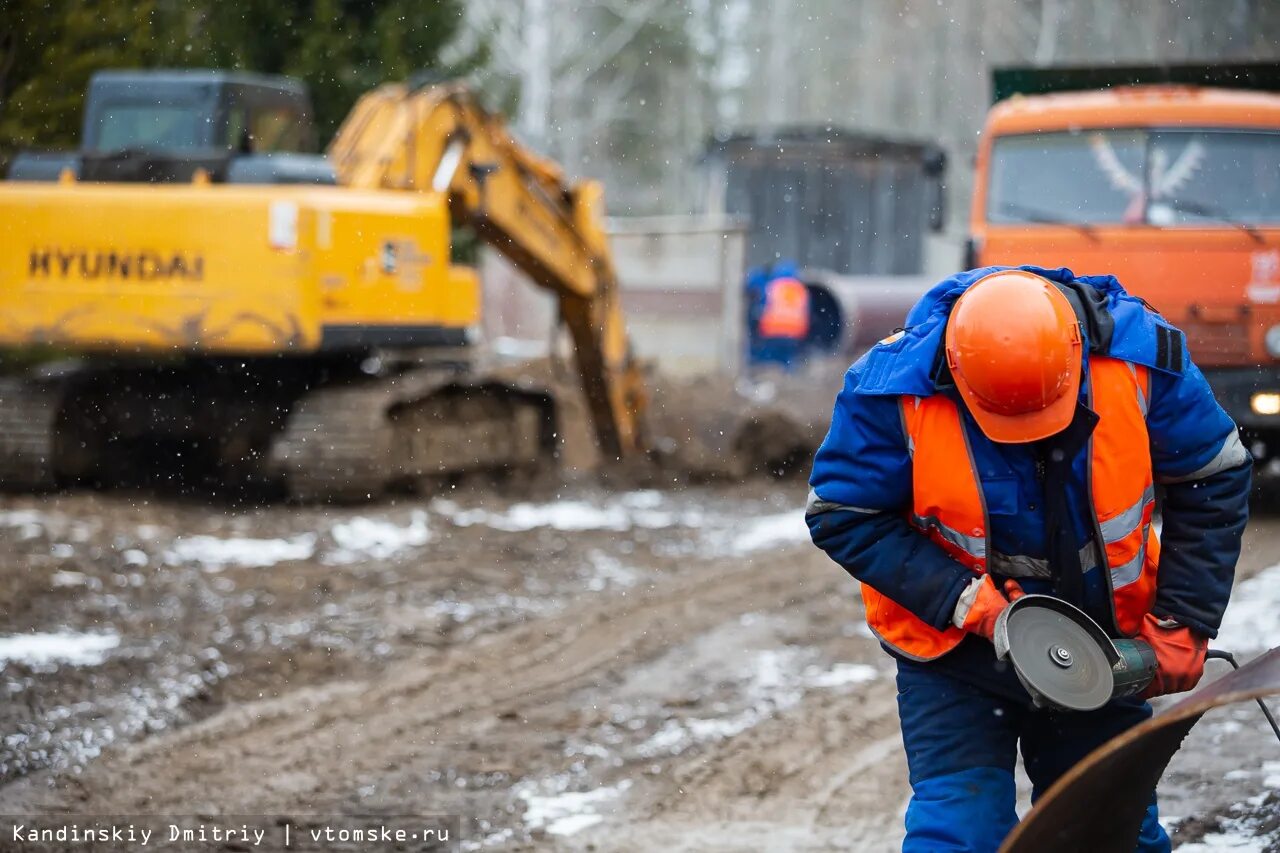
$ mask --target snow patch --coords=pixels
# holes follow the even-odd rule
[[[1272,791],[1265,791],[1235,804],[1212,818],[1211,831],[1205,833],[1199,840],[1177,845],[1178,853],[1218,853],[1222,851],[1238,851],[1242,853],[1261,853],[1277,849],[1278,832],[1276,826],[1277,807],[1280,803]]]
[[[1277,626],[1277,613],[1280,609],[1280,565],[1275,565],[1240,583],[1233,591],[1215,646],[1229,650],[1238,655],[1260,652],[1268,649]]]
[[[674,526],[696,526],[702,519],[702,513],[694,508],[681,511],[661,508],[665,499],[660,492],[645,490],[625,494],[606,501],[564,500],[545,503],[516,503],[500,513],[478,508],[463,509],[454,501],[439,499],[432,502],[431,509],[447,518],[455,525],[465,527],[480,525],[510,532],[521,532],[541,528],[548,528],[568,532],[595,530],[624,531],[637,528],[658,529]]]
[[[610,587],[626,589],[635,586],[642,575],[640,570],[627,566],[617,559],[599,550],[593,550],[587,555],[592,570],[586,581],[587,590],[598,592]]]
[[[349,564],[365,559],[385,560],[410,549],[424,545],[431,540],[432,535],[427,523],[427,513],[417,509],[411,514],[409,523],[403,526],[389,520],[358,517],[333,525],[329,533],[338,547],[324,556],[324,562],[331,564]]]
[[[480,509],[463,510],[452,513],[444,506],[439,510],[450,515],[452,522],[460,526],[482,525],[505,531],[520,532],[543,527],[564,531],[607,530],[623,531],[631,527],[626,509],[620,506],[602,507],[579,501],[565,501],[551,504],[538,504],[522,503],[514,505],[504,512],[491,512]]]
[[[52,586],[57,588],[83,586],[88,585],[88,577],[82,573],[73,571],[61,570],[54,573],[51,578]]]
[[[1223,851],[1235,851],[1235,853],[1266,853],[1268,840],[1256,837],[1251,830],[1243,826],[1227,826],[1223,832],[1214,832],[1205,834],[1200,841],[1181,844],[1176,848],[1181,853],[1223,853]]]
[[[171,565],[186,563],[200,564],[206,571],[215,572],[230,566],[255,568],[268,567],[282,562],[308,559],[314,555],[316,540],[316,534],[305,533],[286,539],[220,538],[204,535],[175,539],[164,554],[165,561]]]
[[[53,663],[64,663],[77,666],[90,666],[102,663],[108,652],[120,644],[120,636],[113,634],[92,634],[68,632],[12,635],[0,638],[0,662],[11,660],[34,665]]]
[[[806,668],[804,682],[805,686],[816,688],[835,689],[863,683],[876,679],[880,674],[879,670],[870,665],[862,664],[838,664],[829,670],[821,670],[817,667],[811,666]]]
[[[811,539],[800,508],[754,516],[756,510],[731,512],[710,509],[678,500],[658,490],[640,490],[601,500],[572,499],[540,503],[517,503],[500,512],[478,507],[463,507],[453,500],[436,499],[429,508],[458,527],[485,526],[509,532],[550,529],[568,532],[685,528],[695,532],[682,553],[696,553],[706,557],[739,556],[806,543]]]
[[[557,612],[562,606],[560,602],[524,596],[515,596],[504,593],[499,593],[493,596],[471,600],[441,599],[433,603],[425,609],[426,616],[435,618],[442,617],[451,619],[458,623],[466,623],[479,616],[500,616],[515,617],[527,614],[538,615],[546,615]]]
[[[1265,761],[1262,766],[1262,772],[1266,775],[1263,781],[1263,787],[1270,790],[1274,790],[1280,787],[1280,761]]]
[[[34,510],[12,510],[0,512],[0,526],[17,528],[21,539],[31,539],[39,536],[48,525],[50,518],[44,514]]]
[[[574,791],[562,791],[548,795],[536,794],[532,786],[522,788],[517,794],[525,805],[524,822],[528,830],[543,830],[550,835],[563,836],[572,835],[603,821],[604,817],[597,808],[616,799],[631,786],[630,780],[624,780],[615,785],[582,792]]]
[[[735,713],[713,718],[670,719],[638,748],[639,754],[647,758],[665,754],[677,754],[693,744],[728,739],[752,728],[777,713],[795,707],[803,697],[803,689],[790,674],[798,670],[796,663],[800,653],[795,650],[780,650],[768,649],[757,653],[742,671],[747,680],[738,692],[747,700],[747,707]]]
[[[767,649],[757,653],[742,671],[747,681],[737,692],[746,699],[746,707],[734,713],[712,718],[670,719],[636,749],[641,756],[647,758],[680,753],[694,744],[728,739],[744,732],[772,717],[798,705],[807,690],[843,688],[878,678],[881,672],[873,666],[857,664],[839,664],[829,670],[814,666],[801,667],[800,662],[805,653],[797,649]]]
[[[705,549],[714,554],[743,555],[809,541],[810,534],[802,511],[792,510],[786,512],[762,516],[739,523],[728,529],[712,531],[707,537]]]
[[[444,616],[460,623],[467,622],[477,614],[478,610],[477,606],[470,602],[443,599],[434,603],[426,609],[429,616]]]
[[[621,496],[620,501],[624,506],[636,509],[659,509],[668,499],[664,493],[655,489],[648,489],[629,492]]]

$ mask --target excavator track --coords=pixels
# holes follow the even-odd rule
[[[355,385],[317,389],[296,402],[281,434],[272,443],[268,457],[271,472],[282,479],[291,498],[303,502],[368,500],[393,487],[418,485],[476,471],[529,470],[549,465],[555,449],[554,407],[550,395],[497,382],[461,378],[454,372],[415,370],[404,374],[368,380]]]
[[[58,419],[63,397],[62,383],[16,378],[0,379],[0,484],[6,488],[33,489],[39,490],[53,488],[56,484],[55,457]]]

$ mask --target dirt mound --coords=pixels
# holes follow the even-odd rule
[[[739,480],[754,476],[780,476],[805,470],[827,427],[840,376],[829,369],[794,375],[777,373],[750,380],[719,375],[676,377],[651,371],[648,380],[650,403],[641,425],[650,452],[645,459],[604,466],[596,445],[590,415],[571,367],[544,360],[495,370],[494,376],[522,387],[548,390],[556,400],[561,447],[560,466],[569,478],[588,472],[606,472],[608,484],[621,488],[654,484],[718,479]]]

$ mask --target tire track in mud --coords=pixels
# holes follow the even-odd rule
[[[910,794],[896,711],[896,688],[888,677],[868,684],[854,697],[811,692],[800,706],[700,755],[681,759],[668,769],[658,790],[632,789],[625,815],[571,839],[571,849],[601,851],[664,849],[673,851],[824,850],[892,851],[900,847],[902,815]],[[1280,559],[1280,518],[1264,513],[1251,522],[1236,579],[1244,582]],[[850,602],[848,619],[861,620],[861,605]],[[1257,724],[1255,707],[1244,711]],[[1212,784],[1202,773],[1198,785]],[[1174,761],[1197,761],[1190,754]],[[1165,781],[1182,788],[1177,779]]]
[[[598,850],[668,849],[677,851],[816,850],[891,850],[899,844],[901,816],[909,792],[898,726],[893,665],[869,635],[843,632],[833,651],[842,664],[870,665],[879,674],[844,691],[807,690],[799,704],[769,717],[740,734],[674,759],[656,780],[636,785],[630,792],[625,813],[567,845],[573,849]],[[861,625],[861,602],[841,583],[832,584],[839,592],[836,601],[815,595],[803,602],[809,613],[831,613],[837,621]],[[810,623],[811,640],[833,645],[822,624]]]
[[[798,559],[784,572],[759,570],[760,561],[721,560],[696,570],[696,576],[645,593],[588,602],[571,611],[482,638],[462,647],[396,664],[376,680],[299,689],[279,699],[242,704],[186,728],[107,753],[75,779],[61,780],[65,790],[49,795],[49,774],[36,774],[0,790],[0,810],[21,811],[25,808],[164,813],[209,809],[224,813],[322,809],[349,801],[358,780],[396,774],[454,735],[464,739],[498,715],[518,718],[551,706],[576,688],[589,686],[741,613],[795,605],[798,588],[807,596],[829,587],[833,573],[824,559]]]
[[[869,683],[857,696],[812,693],[801,706],[723,744],[720,749],[679,762],[666,776],[669,788],[643,807],[633,805],[644,793],[634,792],[625,824],[610,825],[575,840],[574,849],[614,850],[665,849],[677,851],[814,850],[888,851],[900,843],[900,816],[909,792],[898,730],[893,681],[886,678]]]
[[[863,617],[851,583],[825,556],[806,546],[788,546],[732,558],[680,558],[679,573],[660,560],[653,587],[581,597],[569,608],[434,650],[421,649],[366,678],[296,687],[282,697],[232,705],[193,725],[108,751],[77,776],[42,771],[0,789],[0,812],[368,813],[370,805],[386,813],[459,813],[486,818],[492,828],[518,827],[509,834],[489,833],[505,849],[890,850],[901,837],[900,816],[908,793],[889,664],[874,641],[854,630]],[[644,760],[619,750],[573,781],[603,788],[624,779],[629,786],[600,823],[570,836],[524,835],[520,784],[565,774],[568,743],[589,741],[608,720],[607,711],[590,705],[670,654],[680,655],[704,636],[746,614],[771,614],[789,620],[777,647],[823,647],[824,658],[872,663],[886,674],[847,693],[808,689],[799,701],[728,735]],[[1252,523],[1240,569],[1242,579],[1279,560],[1280,519]],[[708,712],[676,705],[670,712],[692,718]],[[750,656],[743,649],[727,648],[725,664]]]

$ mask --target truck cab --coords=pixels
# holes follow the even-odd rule
[[[316,152],[316,134],[306,85],[287,77],[218,70],[111,70],[94,73],[87,91],[79,152],[70,153],[22,153],[15,158],[8,177],[12,180],[57,180],[68,168],[77,180],[115,182],[187,182],[200,169],[214,182],[245,183],[333,183],[332,169]]]
[[[1029,264],[1069,267],[1078,274],[1111,274],[1185,332],[1190,353],[1260,457],[1280,454],[1280,94],[1183,85],[1134,85],[1101,90],[1009,97],[990,110],[980,146],[971,219],[970,266]]]

